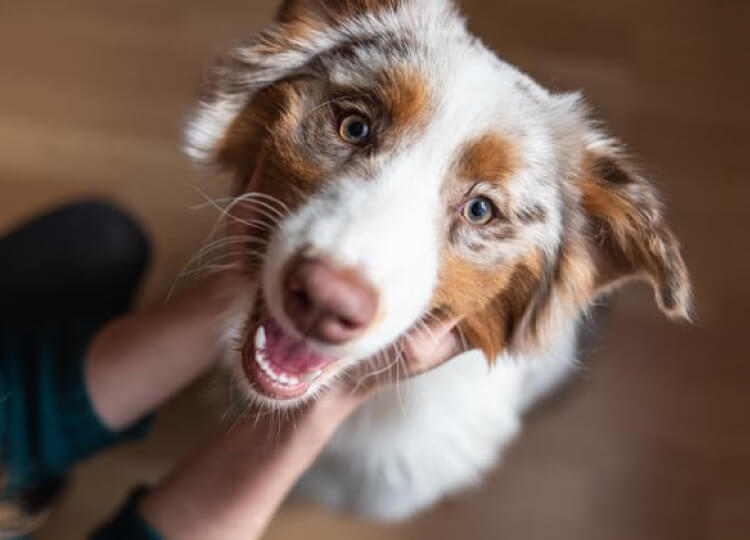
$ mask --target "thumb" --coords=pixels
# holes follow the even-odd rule
[[[408,374],[412,376],[422,374],[438,367],[444,363],[468,349],[458,335],[457,326],[459,320],[452,319],[418,327],[408,333],[403,339],[404,364]]]

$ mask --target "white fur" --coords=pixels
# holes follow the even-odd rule
[[[401,520],[438,502],[442,497],[479,484],[520,430],[522,413],[534,402],[563,381],[571,373],[575,351],[575,329],[571,326],[550,349],[536,357],[514,358],[503,354],[495,367],[489,369],[485,356],[476,351],[466,353],[432,372],[415,379],[402,382],[369,402],[344,424],[298,486],[298,494],[310,497],[332,506],[372,518],[387,520]]]

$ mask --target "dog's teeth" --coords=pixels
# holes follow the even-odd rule
[[[308,383],[312,382],[316,380],[322,375],[323,371],[319,369],[317,370],[312,370],[308,372],[301,376],[301,380],[306,383]]]
[[[279,376],[268,366],[263,366],[262,368],[265,374],[275,381],[279,382]]]
[[[265,370],[268,366],[268,365],[261,350],[257,349],[256,348],[255,355],[255,360],[258,365]]]
[[[261,325],[257,329],[255,337],[255,346],[256,350],[260,350],[265,349],[267,340],[265,328]]]
[[[267,353],[265,349],[267,340],[266,332],[264,326],[259,326],[256,332],[254,341],[255,347],[255,360],[257,364],[266,375],[274,381],[286,386],[296,386],[300,384],[300,379],[294,376],[284,373],[280,373],[275,372],[267,357]],[[313,372],[307,374],[303,380],[308,382],[317,378],[322,372]]]

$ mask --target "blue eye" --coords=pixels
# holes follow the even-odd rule
[[[470,223],[477,225],[484,225],[490,222],[494,216],[494,205],[487,197],[477,197],[470,200],[464,207],[462,214]]]
[[[339,128],[339,135],[345,142],[356,145],[361,145],[365,143],[369,140],[370,130],[370,125],[369,120],[362,116],[358,115],[350,115],[343,119]]]

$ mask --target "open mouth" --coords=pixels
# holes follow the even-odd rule
[[[280,400],[293,400],[304,396],[313,384],[320,380],[326,370],[337,362],[337,358],[320,354],[312,349],[306,340],[288,335],[273,318],[269,317],[258,322],[254,335],[250,336],[243,350],[243,367],[245,375],[255,391],[269,398]]]

